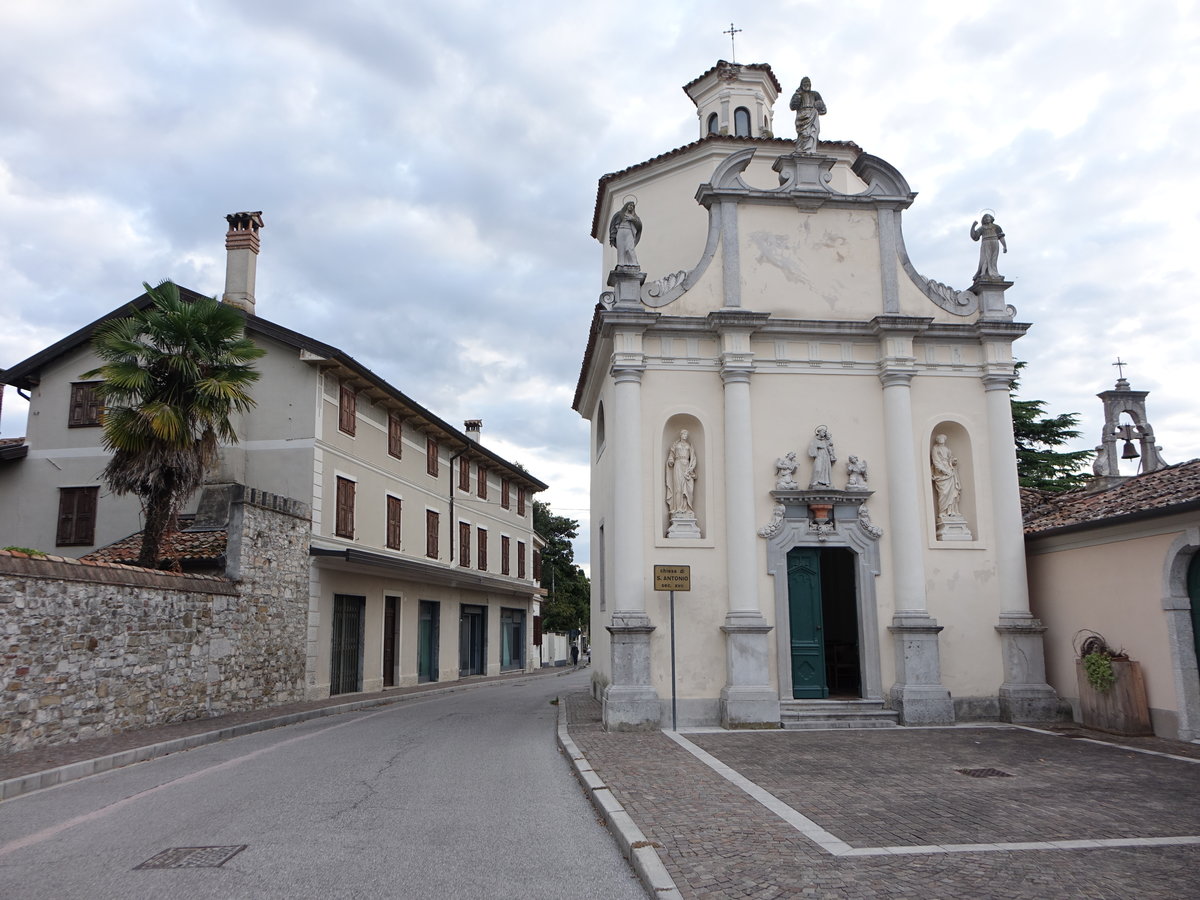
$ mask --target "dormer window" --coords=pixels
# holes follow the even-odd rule
[[[749,137],[751,133],[751,117],[748,109],[744,107],[738,107],[734,112],[735,135],[739,137]]]
[[[714,112],[709,115],[707,122],[707,134],[714,135],[719,133],[719,121],[717,113]]]

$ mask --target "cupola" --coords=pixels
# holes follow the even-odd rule
[[[768,64],[741,64],[720,60],[714,67],[684,86],[684,90],[696,105],[701,138],[714,134],[748,137],[773,137],[773,104],[782,89]]]

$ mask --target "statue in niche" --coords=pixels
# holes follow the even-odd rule
[[[869,490],[867,482],[868,469],[866,461],[861,459],[855,455],[850,455],[846,466],[848,474],[847,490]]]
[[[958,468],[958,462],[947,443],[946,435],[938,434],[931,451],[931,464],[933,481],[936,489],[939,521],[948,520],[961,520],[962,516],[960,511],[961,485]]]
[[[974,277],[976,281],[981,280],[1003,280],[998,271],[998,259],[1000,248],[1007,254],[1007,248],[1004,232],[989,213],[982,216],[982,225],[977,221],[972,224],[970,233],[972,240],[981,242],[979,265]]]
[[[797,152],[804,154],[815,154],[820,130],[819,117],[827,112],[826,106],[820,94],[811,89],[811,79],[805,75],[790,101],[790,109],[796,110]]]
[[[794,474],[799,465],[794,451],[789,451],[785,456],[777,459],[775,463],[776,471],[776,481],[775,486],[776,490],[798,490],[800,486],[794,479]]]
[[[609,231],[610,245],[617,249],[617,267],[640,268],[634,249],[639,242],[642,231],[642,223],[636,212],[636,202],[629,199],[611,219]]]
[[[832,482],[832,464],[837,461],[832,440],[826,427],[822,425],[816,428],[808,449],[808,454],[813,460],[813,471],[809,489],[824,487],[829,488]]]
[[[666,462],[666,495],[668,508],[673,517],[678,514],[694,516],[693,498],[698,460],[694,449],[688,438],[688,430],[680,430],[679,438],[671,445]]]

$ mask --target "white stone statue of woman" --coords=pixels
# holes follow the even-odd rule
[[[1001,280],[1002,276],[998,273],[998,257],[1001,246],[1006,254],[1007,248],[1004,232],[989,213],[982,216],[982,226],[977,222],[973,222],[970,233],[973,240],[981,242],[979,263],[974,280]]]
[[[611,219],[609,232],[610,244],[617,249],[617,265],[638,268],[639,264],[634,250],[642,234],[642,223],[635,210],[635,201],[629,199]]]
[[[939,521],[945,518],[962,519],[959,504],[961,496],[961,484],[958,468],[958,462],[947,443],[946,435],[940,434],[935,437],[935,442],[931,450],[931,465],[933,481],[936,489]]]
[[[821,487],[830,487],[832,482],[832,464],[837,461],[832,440],[825,425],[823,425],[816,428],[808,449],[808,454],[813,460],[813,471],[809,489]]]
[[[693,497],[698,461],[695,450],[688,439],[688,430],[680,430],[679,438],[671,445],[666,462],[666,500],[671,517],[681,516],[694,517]]]

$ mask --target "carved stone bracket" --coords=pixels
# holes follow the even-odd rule
[[[822,542],[840,536],[844,537],[849,530],[857,531],[871,541],[877,541],[882,535],[882,529],[872,523],[864,503],[875,492],[868,490],[825,490],[776,490],[771,492],[775,504],[771,521],[757,532],[761,538],[771,539],[792,525],[803,523],[804,530]]]

